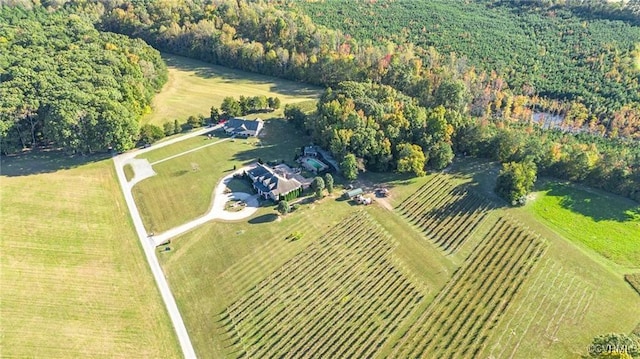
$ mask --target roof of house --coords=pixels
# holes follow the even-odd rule
[[[317,151],[315,146],[311,145],[309,146],[305,146],[304,149],[304,153],[307,154],[317,154]]]
[[[247,171],[247,173],[251,175],[253,177],[258,177],[263,176],[268,173],[270,173],[270,172],[264,165],[258,164],[257,166]]]
[[[256,167],[248,171],[255,179],[256,188],[263,192],[269,192],[276,196],[288,193],[302,186],[300,182],[292,178],[285,178],[279,175],[265,165],[259,164]]]
[[[240,118],[234,118],[227,121],[224,126],[226,130],[231,130],[234,132],[246,132],[244,131],[256,132],[259,130],[259,126],[264,122],[260,119],[254,120],[248,120]]]

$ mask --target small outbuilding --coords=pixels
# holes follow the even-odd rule
[[[349,191],[345,191],[342,196],[343,196],[344,199],[352,199],[352,198],[357,196],[363,194],[363,192],[362,188],[357,188]]]

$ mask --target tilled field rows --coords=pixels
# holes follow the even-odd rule
[[[230,356],[255,358],[296,357],[346,357],[361,358],[374,356],[377,352],[423,299],[424,294],[395,266],[391,255],[395,246],[391,238],[365,212],[359,212],[336,226],[302,251],[228,307],[222,315],[222,322],[229,335]]]
[[[402,358],[469,358],[477,356],[498,322],[538,260],[544,253],[547,247],[545,243],[512,220],[500,218],[443,290],[438,295],[421,316],[395,345],[393,357]]]
[[[557,341],[559,333],[563,327],[581,325],[594,297],[593,289],[586,285],[569,270],[552,259],[548,259],[537,268],[529,286],[519,294],[519,305],[510,308],[507,314],[508,320],[498,326],[496,332],[500,334],[495,337],[492,345],[487,347],[488,352],[483,353],[482,357],[509,358],[518,357],[518,352],[524,339],[534,338],[534,342],[543,338],[552,341]]]
[[[448,179],[447,175],[439,174],[434,177],[399,205],[397,210],[430,239],[447,252],[454,254],[476,230],[485,219],[489,211],[492,207],[491,203],[478,195],[463,188],[458,188]]]

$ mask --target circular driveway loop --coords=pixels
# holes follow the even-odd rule
[[[234,175],[244,171],[249,167],[244,167],[224,177],[217,185],[214,190],[214,196],[212,205],[209,211],[202,216],[183,224],[151,237],[153,243],[157,246],[172,238],[184,233],[212,220],[216,219],[233,221],[247,218],[256,212],[259,206],[258,195],[253,195],[242,192],[224,193],[228,183],[232,180]],[[248,206],[237,212],[224,211],[225,204],[232,199],[244,200]]]

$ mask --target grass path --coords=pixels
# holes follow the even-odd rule
[[[88,164],[63,164],[64,158],[55,154],[38,159],[27,156],[3,160],[3,175],[0,179],[1,254],[0,269],[0,313],[2,332],[0,343],[3,357],[33,357],[66,358],[91,357],[180,358],[180,351],[169,320],[134,233],[110,159]],[[22,167],[30,170],[21,173],[13,171]]]
[[[263,95],[268,97],[275,96],[281,98],[281,109],[269,115],[282,116],[283,109],[286,104],[297,103],[317,99],[321,92],[320,88],[267,76],[250,73],[213,65],[179,56],[167,54],[162,55],[168,66],[169,78],[162,90],[154,99],[152,105],[152,112],[143,118],[143,123],[150,123],[158,125],[177,119],[181,122],[185,121],[188,116],[202,114],[208,118],[211,106],[219,107],[224,97],[254,96]]]
[[[150,164],[152,165],[156,165],[166,161],[174,159],[190,153],[198,151],[207,147],[215,145],[221,142],[227,141],[233,138],[234,137],[230,137],[228,138],[220,139],[220,140],[192,149],[161,159]]]

